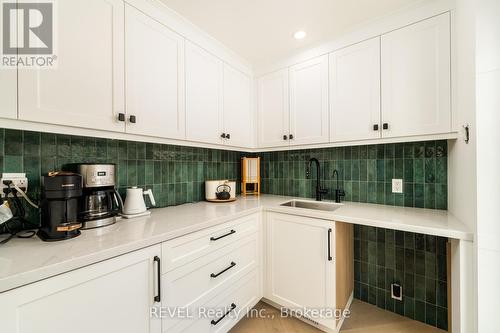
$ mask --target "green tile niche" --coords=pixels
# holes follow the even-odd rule
[[[40,176],[48,171],[59,170],[67,163],[89,162],[117,164],[119,192],[124,195],[125,189],[130,186],[152,188],[158,207],[162,207],[204,200],[204,181],[208,179],[225,179],[238,180],[240,176],[240,152],[231,151],[129,141],[15,130],[0,128],[0,172],[26,172],[29,180],[29,196],[38,200],[40,196]],[[39,221],[38,212],[28,207],[29,218],[33,222]]]
[[[313,164],[310,180],[306,178],[307,161],[312,157],[316,157],[321,163],[322,173],[322,186],[330,191],[324,198],[333,200],[336,183],[333,179],[333,172],[336,168],[340,174],[340,185],[346,192],[345,201],[447,210],[447,141],[429,141],[422,142],[371,145],[272,152],[261,153],[262,192],[270,194],[287,195],[311,198],[315,198],[316,170]],[[392,178],[404,179],[403,194],[392,194]]]
[[[379,228],[354,225],[354,297],[382,308],[445,330],[448,330],[447,263],[446,249],[447,245],[447,238]],[[392,282],[403,286],[403,297],[401,301],[392,299],[390,290]]]

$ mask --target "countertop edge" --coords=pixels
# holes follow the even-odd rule
[[[248,208],[247,210],[230,215],[213,219],[171,232],[151,237],[145,240],[141,240],[98,252],[91,253],[87,255],[53,264],[0,279],[0,294],[17,288],[78,269],[136,251],[147,247],[152,246],[202,230],[228,222],[232,220],[256,213],[262,212],[263,207]]]
[[[259,206],[243,209],[242,211],[214,218],[179,229],[136,241],[131,242],[114,247],[56,263],[13,275],[0,279],[0,293],[6,292],[10,290],[94,264],[106,260],[164,242],[231,221],[251,214],[263,212],[276,212],[333,221],[363,225],[419,233],[451,238],[463,241],[474,241],[473,233],[464,230],[436,228],[428,226],[409,225],[385,220],[364,218],[348,216],[334,212],[317,211],[306,209],[277,206],[276,204],[260,203]]]

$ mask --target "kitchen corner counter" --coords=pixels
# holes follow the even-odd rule
[[[347,202],[333,212],[329,212],[280,206],[280,204],[295,198],[283,196],[263,195],[259,197],[238,198],[235,202],[222,204],[204,202],[154,209],[150,216],[127,220],[123,219],[111,226],[97,229],[83,231],[79,237],[65,241],[50,243],[43,242],[36,237],[29,239],[14,239],[0,247],[0,293],[5,291],[133,251],[172,239],[263,210],[351,223],[440,236],[469,241],[473,241],[473,234],[457,219],[446,211],[398,207]]]

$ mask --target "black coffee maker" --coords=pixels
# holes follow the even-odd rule
[[[41,220],[41,227],[38,231],[37,235],[44,241],[58,241],[72,238],[81,234],[80,229],[82,225],[77,219],[79,210],[79,200],[82,194],[82,177],[78,174],[66,172],[54,172],[42,177]]]

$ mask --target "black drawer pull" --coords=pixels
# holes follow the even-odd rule
[[[216,325],[223,319],[231,312],[236,308],[236,304],[234,303],[232,303],[229,310],[221,317],[220,318],[216,320],[212,320],[211,323],[214,327]]]
[[[224,273],[237,265],[236,264],[235,262],[231,262],[230,266],[229,266],[223,270],[218,273],[212,273],[209,275],[213,278],[217,278],[220,275]]]
[[[332,261],[333,257],[332,259],[331,252],[331,236],[332,230],[330,227],[328,230],[328,261]]]
[[[154,297],[154,301],[156,302],[160,302],[161,300],[161,261],[159,257],[157,256],[154,257],[154,262],[158,263],[157,264],[157,288],[158,294]]]
[[[223,238],[231,235],[237,232],[235,230],[231,230],[230,232],[221,236],[217,237],[211,237],[210,240],[212,241],[216,241]]]

